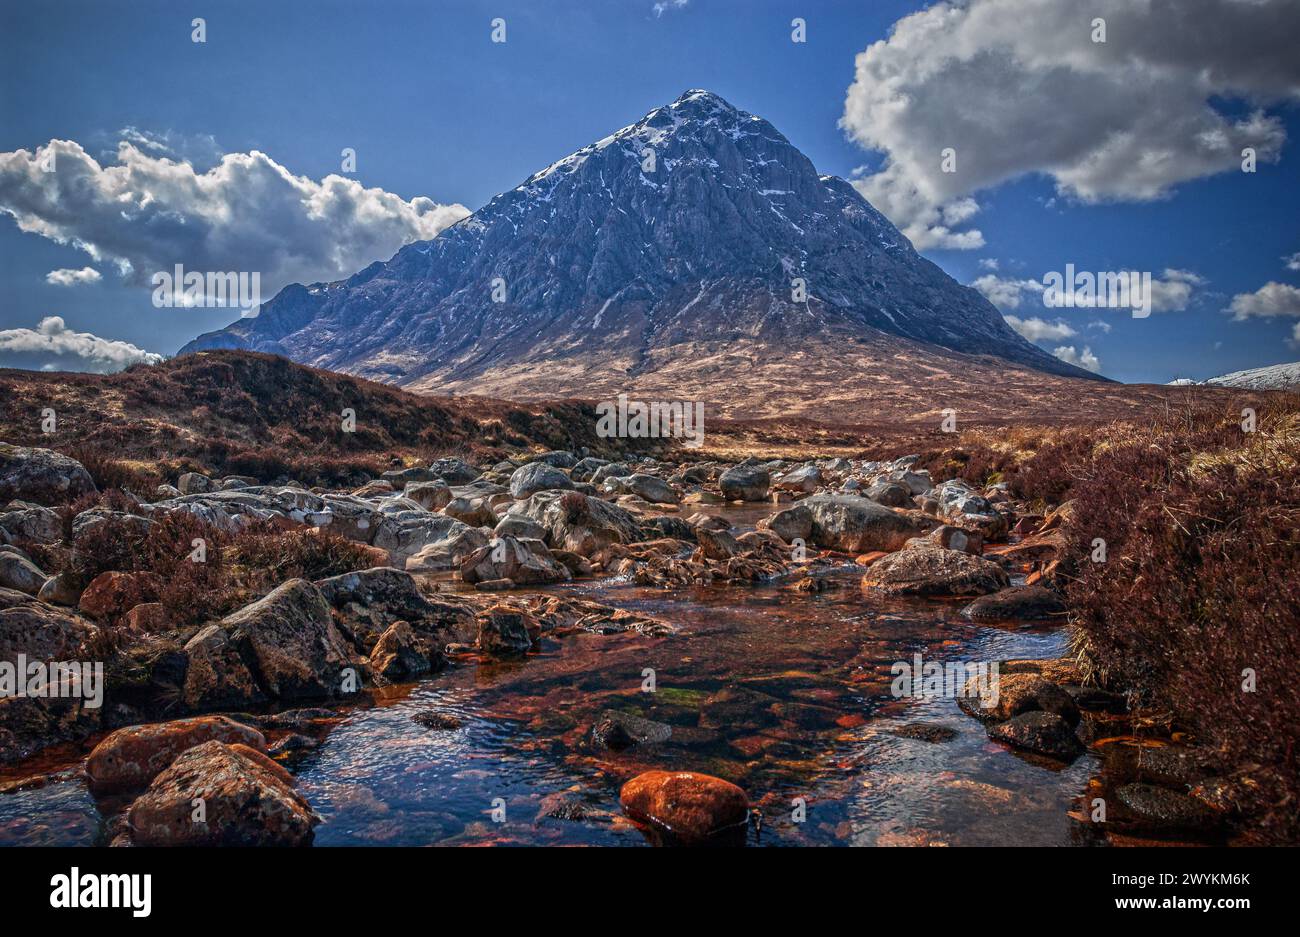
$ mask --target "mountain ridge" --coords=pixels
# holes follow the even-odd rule
[[[1022,339],[980,293],[957,283],[919,254],[896,228],[843,179],[823,174],[770,123],[695,88],[641,119],[554,162],[429,241],[415,242],[342,281],[285,287],[254,317],[200,337],[182,349],[241,348],[282,354],[294,360],[427,392],[477,392],[524,399],[587,395],[594,389],[631,391],[666,368],[740,355],[759,368],[796,347],[814,349],[823,359],[845,354],[849,373],[862,369],[862,356],[918,353],[991,378],[999,366],[1063,377],[1098,379]]]

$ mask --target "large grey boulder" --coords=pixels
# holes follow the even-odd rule
[[[42,505],[65,503],[87,494],[95,493],[97,489],[90,475],[80,462],[52,450],[42,448],[14,446],[7,443],[0,443],[0,505],[16,499]]]
[[[510,515],[519,515],[539,523],[546,531],[546,544],[553,549],[565,550],[587,557],[613,543],[632,543],[644,539],[639,523],[634,515],[622,508],[577,492],[544,491],[511,508]]]
[[[719,486],[723,497],[729,500],[760,501],[767,497],[770,484],[770,476],[766,468],[758,465],[741,463],[726,470],[719,477]]]
[[[854,495],[826,494],[812,496],[800,502],[800,507],[806,507],[812,514],[811,541],[823,547],[847,553],[861,553],[875,551],[891,552],[902,548],[910,538],[924,533],[932,526],[909,515],[899,513],[866,498]]]
[[[542,540],[505,536],[495,538],[483,547],[466,557],[460,568],[462,580],[470,584],[507,579],[519,585],[547,583],[572,579],[570,571],[553,556]]]
[[[551,490],[571,490],[574,486],[572,480],[562,471],[543,462],[532,462],[517,469],[511,476],[509,491],[514,499],[525,499],[540,491]]]

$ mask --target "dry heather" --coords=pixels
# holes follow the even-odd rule
[[[1276,395],[1256,402],[1256,431],[1244,432],[1240,410],[1201,405],[1163,412],[1143,422],[1122,422],[1099,428],[1029,429],[964,440],[961,448],[926,453],[925,464],[939,477],[959,475],[972,481],[1005,480],[1018,496],[1052,505],[1070,499],[1074,508],[1065,528],[1075,644],[1083,663],[1103,685],[1129,693],[1155,724],[1187,731],[1215,755],[1250,829],[1267,842],[1300,842],[1300,686],[1293,677],[1300,658],[1300,412],[1300,396]],[[1098,539],[1105,542],[1105,562],[1092,562]]]

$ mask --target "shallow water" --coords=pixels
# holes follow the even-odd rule
[[[318,748],[290,765],[306,797],[325,819],[316,832],[316,845],[520,843],[641,845],[648,839],[621,815],[617,795],[622,782],[644,769],[702,770],[740,784],[764,818],[746,832],[749,844],[1070,844],[1087,839],[1067,814],[1096,770],[1096,758],[1086,754],[1068,768],[1015,753],[996,743],[950,699],[896,699],[890,694],[891,665],[920,653],[928,662],[1058,657],[1066,639],[1060,628],[999,629],[973,624],[959,617],[960,602],[900,601],[866,597],[856,588],[860,573],[848,568],[834,576],[842,587],[813,596],[769,587],[706,587],[668,593],[605,581],[570,584],[556,588],[660,618],[680,629],[673,637],[580,634],[542,640],[540,652],[516,663],[462,663],[417,685],[382,690],[371,707],[352,709]],[[0,796],[0,843],[103,843],[108,814],[122,805],[96,802],[74,773],[38,788]],[[594,746],[589,729],[604,710],[620,710],[671,725],[673,735],[662,744],[615,753]],[[952,741],[934,743],[892,735],[891,730],[909,722],[935,723],[957,731]],[[428,708],[456,716],[460,729],[426,729],[411,717]],[[654,692],[643,692],[646,670],[654,671]],[[572,820],[549,817],[563,801]],[[747,513],[727,512],[740,525],[752,520]]]

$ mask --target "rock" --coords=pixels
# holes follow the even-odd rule
[[[426,481],[407,485],[403,492],[403,496],[413,501],[428,511],[438,511],[447,505],[452,499],[451,491],[447,484],[441,481]]]
[[[373,678],[380,683],[390,683],[419,676],[431,671],[430,656],[431,647],[419,640],[407,622],[397,621],[387,629],[376,644],[370,654],[370,666]]]
[[[1069,725],[1059,716],[1053,713],[1032,710],[991,727],[987,731],[991,738],[1005,742],[1015,747],[1061,760],[1071,761],[1083,752],[1083,746]]]
[[[330,608],[318,587],[306,580],[294,579],[284,583],[262,599],[228,616],[221,625],[254,663],[260,685],[276,698],[285,700],[344,696],[343,671],[353,666],[353,657],[331,619]]]
[[[635,745],[651,745],[664,743],[672,736],[672,727],[666,724],[647,719],[642,717],[613,710],[605,710],[593,725],[591,732],[593,741],[599,746],[614,751],[622,751]]]
[[[961,611],[964,616],[974,621],[1043,620],[1061,617],[1067,613],[1066,605],[1058,593],[1044,586],[1033,585],[1006,588],[992,594],[981,596]]]
[[[728,500],[761,501],[767,497],[770,484],[769,472],[759,466],[741,463],[726,470],[719,477],[719,486],[723,497]]]
[[[533,645],[532,634],[540,632],[540,625],[527,613],[509,606],[499,605],[485,610],[478,616],[479,628],[477,641],[480,651],[491,655],[505,657],[524,655]]]
[[[806,465],[795,469],[779,477],[774,483],[774,487],[780,490],[793,492],[810,493],[816,491],[822,482],[822,472],[816,465]]]
[[[498,537],[468,556],[461,564],[460,571],[463,580],[470,584],[506,578],[517,584],[537,584],[568,580],[572,577],[568,568],[554,558],[542,540]]]
[[[498,517],[492,509],[487,498],[472,498],[458,497],[453,499],[443,507],[442,512],[445,516],[455,519],[471,527],[494,527],[498,522]]]
[[[798,538],[807,543],[812,534],[813,524],[813,514],[807,506],[801,503],[790,508],[780,511],[758,522],[758,528],[770,530],[789,544]]]
[[[121,624],[124,629],[145,634],[158,634],[172,630],[174,624],[166,608],[159,602],[148,602],[135,606],[122,617]]]
[[[576,463],[570,470],[570,478],[576,482],[591,482],[595,474],[601,467],[609,465],[609,461],[593,457],[585,457]]]
[[[0,552],[0,588],[12,589],[30,595],[37,596],[50,578],[27,557],[11,552]]]
[[[188,472],[183,474],[178,478],[176,487],[182,495],[201,494],[213,491],[215,487],[211,479],[206,476],[196,472]]]
[[[14,502],[0,516],[0,530],[12,539],[25,539],[43,543],[51,543],[63,537],[63,526],[59,514],[52,509],[32,504]],[[13,504],[24,504],[16,509]]]
[[[182,698],[187,707],[195,711],[215,709],[241,709],[260,704],[266,699],[241,655],[238,646],[222,626],[214,623],[202,628],[183,647],[187,660]]]
[[[1184,746],[1170,746],[1166,747],[1139,749],[1137,768],[1142,779],[1164,786],[1186,791],[1200,783],[1212,772],[1208,770],[1205,754],[1197,749]]]
[[[1158,828],[1177,829],[1207,829],[1215,826],[1218,821],[1216,814],[1203,803],[1185,793],[1145,783],[1131,783],[1120,786],[1115,792],[1116,798],[1123,808],[1135,818]]]
[[[439,476],[429,467],[414,466],[410,467],[394,468],[382,473],[381,480],[388,482],[395,491],[402,491],[418,483],[440,483]],[[445,483],[441,483],[442,487],[447,487]]]
[[[1062,717],[1071,726],[1077,725],[1080,718],[1079,709],[1067,692],[1034,673],[1005,673],[999,672],[996,683],[990,686],[987,681],[972,679],[963,689],[962,695],[957,698],[958,706],[967,714],[984,721],[1004,721],[1021,714],[1033,711],[1047,711]]]
[[[435,538],[419,547],[413,554],[405,557],[405,569],[411,572],[425,572],[455,569],[465,557],[487,544],[489,537],[482,531],[449,517],[434,515],[435,523],[425,529],[424,534]]]
[[[546,491],[535,494],[522,504],[511,509],[511,514],[526,517],[540,524],[546,531],[546,543],[552,549],[564,549],[588,558],[613,543],[626,544],[640,542],[644,538],[636,518],[624,509],[577,492]]]
[[[708,527],[699,527],[696,531],[696,538],[702,552],[706,558],[719,561],[725,561],[741,553],[740,543],[727,531],[709,529]]]
[[[156,574],[149,572],[127,572],[109,571],[97,575],[81,594],[78,605],[82,613],[96,620],[115,620],[139,604],[158,601],[161,594],[162,581]]]
[[[328,578],[316,583],[322,595],[330,605],[337,625],[351,635],[359,648],[370,648],[395,621],[406,621],[417,635],[426,638],[434,648],[449,642],[471,642],[477,633],[477,623],[472,612],[461,604],[441,601],[424,595],[410,573],[390,567],[379,567]]]
[[[620,493],[631,494],[651,503],[660,504],[677,504],[680,499],[679,494],[666,482],[654,476],[643,474],[634,474],[628,477],[612,480],[618,484]]]
[[[128,821],[132,843],[148,846],[303,846],[311,844],[314,826],[319,820],[306,801],[286,780],[282,768],[250,756],[249,752],[212,740],[187,750],[154,779],[148,790],[129,807]],[[202,821],[195,820],[195,802],[202,803]]]
[[[461,719],[452,714],[432,709],[426,709],[416,713],[412,717],[412,721],[428,729],[446,731],[454,731],[462,728],[463,723]]]
[[[40,505],[51,505],[74,501],[83,495],[96,493],[97,489],[90,475],[80,463],[73,459],[48,449],[22,447],[0,442],[0,505],[16,499]]]
[[[62,609],[46,604],[27,594],[0,587],[0,661],[14,662],[21,653],[30,661],[69,661],[87,659],[87,646],[97,633],[97,629],[85,620]]]
[[[886,481],[881,481],[872,485],[863,492],[863,496],[879,504],[889,507],[904,507],[910,505],[913,496],[909,488],[904,485]]]
[[[213,741],[244,744],[261,751],[266,749],[265,737],[258,731],[223,716],[201,716],[195,718],[124,728],[111,733],[98,744],[86,760],[86,773],[91,789],[97,793],[116,793],[144,789],[183,752],[205,742]]]
[[[572,490],[573,481],[562,471],[543,462],[531,462],[517,469],[511,476],[509,490],[511,496],[517,499],[525,499],[540,491],[555,490]]]
[[[504,577],[495,579],[483,580],[474,584],[477,591],[484,592],[502,592],[512,590],[518,586],[513,580]]]
[[[957,731],[948,727],[930,723],[914,722],[889,730],[891,734],[904,738],[920,740],[934,744],[947,742],[957,737]]]
[[[432,477],[439,479],[452,486],[470,484],[483,474],[480,470],[457,458],[441,458],[431,462],[428,468]]]
[[[983,549],[983,538],[979,533],[967,531],[961,528],[950,525],[942,525],[929,533],[926,538],[931,543],[942,548],[955,550],[977,556],[982,555]]]
[[[932,524],[905,514],[898,513],[859,495],[811,495],[792,510],[804,507],[812,513],[811,541],[826,548],[853,555],[880,550],[889,552],[902,548],[908,539],[926,532]]]
[[[43,584],[37,596],[42,601],[69,607],[76,607],[79,602],[82,590],[73,585],[71,578],[66,574],[61,573],[50,578]]]
[[[648,824],[682,842],[699,842],[744,826],[748,819],[749,805],[744,791],[735,785],[713,776],[691,772],[673,772],[656,770],[643,773],[631,779],[621,788],[620,801],[625,811],[635,820]]]
[[[521,539],[532,539],[545,540],[547,532],[544,527],[532,519],[516,514],[508,514],[496,524],[493,532],[495,537],[509,536]]]
[[[995,591],[1008,585],[1007,574],[998,564],[980,557],[928,545],[899,551],[876,561],[868,568],[862,579],[862,588],[894,595],[949,596],[974,595]]]
[[[532,461],[558,468],[570,469],[578,464],[578,458],[572,452],[561,450],[555,450],[542,453],[532,457]]]
[[[695,542],[697,538],[695,529],[690,522],[679,517],[665,515],[652,518],[642,525],[642,531],[648,539],[660,539],[665,537],[690,542]]]

